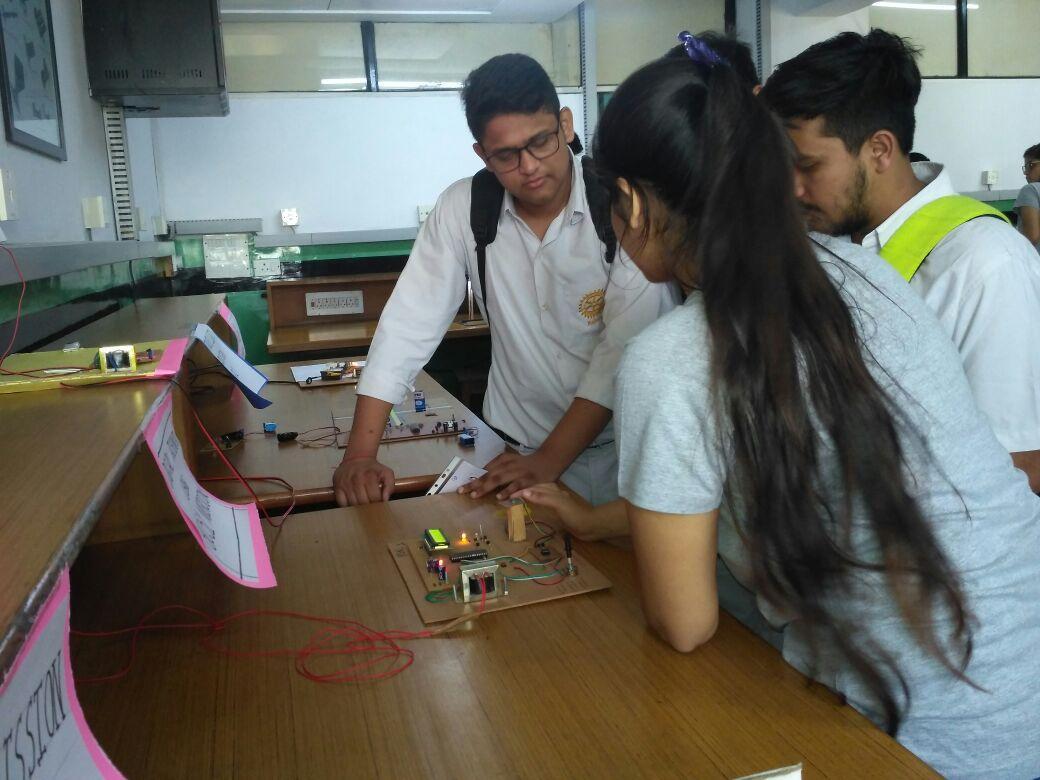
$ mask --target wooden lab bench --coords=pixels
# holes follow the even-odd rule
[[[821,686],[811,685],[771,647],[723,613],[714,639],[691,654],[678,654],[650,633],[643,621],[631,552],[604,543],[577,543],[576,550],[612,581],[611,589],[488,614],[444,637],[400,642],[415,655],[411,668],[387,680],[319,685],[296,674],[292,657],[229,657],[200,647],[201,632],[158,632],[140,636],[134,666],[121,680],[78,688],[85,715],[105,751],[127,777],[435,777],[629,777],[730,778],[802,762],[805,777],[937,777],[922,762]],[[358,620],[375,629],[417,631],[424,628],[387,547],[390,542],[419,537],[425,526],[454,527],[458,520],[493,522],[497,504],[450,495],[291,516],[280,530],[265,529],[278,587],[267,590],[244,589],[223,577],[187,534],[95,546],[85,550],[72,573],[72,621],[75,628],[106,631],[132,625],[159,605],[182,604],[220,617],[251,609],[295,611]],[[210,639],[234,653],[302,646],[318,626],[257,617],[228,627]],[[77,676],[105,675],[121,668],[128,659],[129,641],[74,640],[72,658]],[[345,658],[333,658],[327,667],[312,659],[319,671],[347,665]]]

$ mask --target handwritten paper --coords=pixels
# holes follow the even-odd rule
[[[223,573],[235,581],[248,587],[259,588],[274,587],[276,582],[263,535],[257,508],[254,504],[242,505],[226,502],[209,493],[198,482],[188,466],[174,428],[172,418],[173,406],[172,397],[167,397],[145,428],[145,440],[155,459],[168,489],[189,529],[204,551]]]
[[[272,402],[263,398],[258,394],[268,381],[266,376],[232,350],[208,325],[200,323],[196,325],[194,336],[204,344],[214,357],[226,370],[253,406],[259,409],[266,408]]]
[[[435,495],[443,493],[454,493],[463,485],[482,476],[487,473],[485,469],[478,467],[455,455],[425,495]]]
[[[245,349],[243,337],[236,317],[227,305],[226,301],[222,301],[218,309],[218,314],[228,324],[235,336],[237,341],[237,347],[236,352],[241,357],[245,358]]]
[[[60,576],[58,583],[37,618],[9,673],[0,686],[0,752],[5,780],[49,780],[53,778],[98,778],[112,780],[122,777],[91,733],[76,695],[69,652],[69,576],[67,568]]]

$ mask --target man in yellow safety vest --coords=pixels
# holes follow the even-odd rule
[[[956,344],[977,403],[1018,468],[1026,472],[1034,491],[1040,491],[1040,267],[1033,249],[1000,212],[976,200],[956,194],[949,175],[941,164],[909,161],[915,126],[914,110],[922,86],[913,48],[904,40],[880,29],[865,35],[847,32],[815,45],[778,67],[760,93],[783,121],[796,148],[796,186],[810,229],[847,238],[880,253],[926,300]]]

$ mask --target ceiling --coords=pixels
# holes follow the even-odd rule
[[[435,22],[552,22],[565,15],[579,4],[579,0],[220,0],[221,13],[223,21],[314,21],[331,20]]]

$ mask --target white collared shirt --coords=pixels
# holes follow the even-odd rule
[[[540,240],[515,212],[513,198],[506,192],[495,241],[486,249],[487,317],[491,325],[492,362],[484,408],[486,421],[525,446],[539,447],[577,396],[610,409],[614,406],[614,377],[626,341],[677,304],[678,294],[673,285],[650,284],[620,248],[614,262],[608,265],[588,209],[579,161],[573,160],[570,200]],[[471,178],[454,183],[443,193],[420,230],[410,256],[379,321],[357,392],[398,404],[413,387],[415,377],[429,359],[464,301],[468,271],[478,305],[483,310],[474,239],[470,225]],[[614,437],[610,424],[594,442],[601,445]]]
[[[957,347],[977,403],[988,418],[998,439],[1011,452],[1040,450],[1040,267],[1031,244],[1012,227],[994,218],[976,218],[957,227],[939,242],[910,282],[936,314]],[[927,185],[863,239],[863,246],[877,253],[916,210],[939,198],[956,193],[942,164],[924,162],[913,164],[916,177]]]

